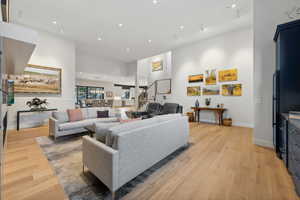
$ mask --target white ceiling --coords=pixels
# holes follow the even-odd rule
[[[88,0],[90,1],[80,0],[11,0],[11,17],[13,22],[22,24],[57,34],[61,35],[75,41],[79,52],[86,52],[105,57],[114,59],[125,62],[131,62],[138,59],[148,57],[214,35],[251,25],[252,23],[252,0],[158,0],[158,4],[154,5],[152,0]],[[234,2],[238,5],[236,9],[228,8]],[[206,31],[201,31],[202,24],[206,27]],[[122,28],[117,27],[120,23],[124,24]],[[100,41],[96,40],[99,36],[103,39]],[[237,17],[237,10],[239,10],[240,17]],[[180,30],[180,26],[184,26],[184,30]],[[57,25],[52,23],[57,20]],[[153,41],[148,44],[148,40]]]

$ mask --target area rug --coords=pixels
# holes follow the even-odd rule
[[[36,139],[39,144],[43,150],[44,153],[53,167],[55,172],[59,179],[60,183],[63,187],[66,194],[70,200],[105,200],[111,198],[111,194],[107,187],[92,174],[88,171],[87,169],[83,175],[82,168],[82,136],[71,136],[65,137],[56,141],[49,137],[40,137]],[[153,166],[119,189],[116,194],[117,198],[120,198],[124,196],[137,186],[138,184],[142,183],[153,173],[178,156],[178,155],[187,148],[181,148],[163,160]]]

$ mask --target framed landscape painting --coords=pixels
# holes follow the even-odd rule
[[[14,92],[17,93],[35,93],[56,94],[61,94],[61,69],[57,68],[48,67],[33,65],[28,65],[25,69],[22,75],[10,75],[9,79],[13,81],[14,81]]]
[[[216,69],[211,69],[213,70],[206,70],[205,73],[205,81],[206,85],[216,85],[216,80],[217,76],[216,73]]]
[[[161,71],[163,71],[163,61],[161,60],[162,61],[158,61],[152,62],[152,72]]]
[[[238,80],[238,70],[236,69],[229,69],[227,70],[223,70],[219,71],[219,82],[223,82],[236,81]]]
[[[192,87],[187,87],[187,96],[200,96],[201,94],[201,87],[199,86],[194,86]]]
[[[206,86],[208,87],[203,87],[203,95],[218,95],[220,94],[220,90],[219,86]]]
[[[202,82],[203,82],[204,78],[204,75],[202,74],[198,74],[200,75],[190,75],[188,78],[189,83]]]
[[[222,95],[225,96],[242,96],[242,84],[225,84],[227,85],[222,85]]]

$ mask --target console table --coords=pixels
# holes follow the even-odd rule
[[[57,111],[57,110],[55,107],[54,109],[50,109],[36,110],[25,110],[17,111],[17,131],[19,131],[20,127],[20,114],[25,113],[36,112],[40,112],[53,111]]]
[[[228,109],[224,108],[218,108],[202,107],[192,107],[193,111],[194,110],[196,121],[197,122],[199,123],[200,121],[200,111],[211,111],[216,113],[218,119],[218,123],[219,125],[223,125],[223,113]]]

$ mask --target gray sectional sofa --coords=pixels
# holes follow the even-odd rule
[[[86,131],[85,127],[94,125],[94,123],[98,123],[117,122],[121,116],[120,110],[106,107],[94,107],[90,108],[81,108],[84,120],[74,122],[70,122],[69,119],[67,111],[57,111],[52,113],[52,117],[50,117],[49,122],[49,134],[55,138],[55,139],[61,136],[64,136],[79,133]],[[97,118],[97,111],[103,111],[108,109],[109,113],[109,118]]]
[[[122,124],[109,128],[107,132],[106,139],[110,140],[113,138],[114,141],[110,141],[102,142],[88,136],[83,136],[83,165],[86,167],[110,189],[114,198],[114,193],[122,186],[176,150],[188,144],[189,130],[188,118],[179,114],[172,114],[159,116],[153,118]]]

